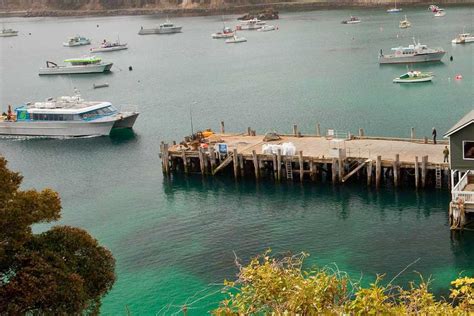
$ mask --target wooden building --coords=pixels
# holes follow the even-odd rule
[[[461,229],[469,223],[469,216],[474,216],[474,110],[472,110],[454,125],[444,136],[449,138],[449,160],[451,172],[451,178],[452,188],[451,193],[452,197],[452,201],[450,205],[450,221],[452,229]]]

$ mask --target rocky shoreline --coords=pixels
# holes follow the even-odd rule
[[[336,2],[327,0],[319,1],[304,1],[268,3],[260,4],[236,5],[226,5],[215,8],[208,6],[199,6],[190,8],[174,7],[138,8],[103,10],[8,10],[0,11],[0,17],[73,17],[96,16],[115,16],[138,15],[165,15],[173,17],[241,14],[266,10],[271,9],[282,12],[319,10],[330,9],[367,8],[385,8],[393,4],[393,1],[387,0],[381,0],[377,1],[371,0],[366,1],[362,0],[356,1],[345,0]],[[474,6],[474,0],[449,0],[445,1],[438,1],[437,4],[445,6]],[[403,7],[429,6],[434,1],[421,0],[409,0],[403,3]]]

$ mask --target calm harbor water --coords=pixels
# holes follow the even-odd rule
[[[118,281],[103,302],[103,315],[125,314],[126,306],[134,315],[168,314],[179,311],[179,305],[190,303],[190,313],[198,315],[217,305],[218,295],[205,296],[220,288],[214,284],[235,275],[233,250],[244,261],[270,247],[275,253],[305,251],[311,254],[307,265],[337,263],[338,267],[366,280],[372,280],[376,273],[387,273],[388,280],[419,258],[398,280],[402,284],[416,277],[415,270],[434,278],[433,288],[442,295],[459,272],[474,273],[474,233],[451,235],[447,222],[448,191],[414,192],[408,189],[376,191],[359,186],[301,185],[245,182],[236,183],[228,178],[173,177],[170,181],[162,177],[158,155],[159,141],[178,140],[190,131],[189,113],[191,108],[195,128],[218,128],[218,121],[225,120],[228,131],[244,131],[248,125],[262,133],[271,130],[288,133],[296,122],[303,132],[312,132],[317,121],[322,127],[355,132],[361,126],[371,135],[408,136],[411,126],[416,127],[418,136],[429,135],[434,125],[441,134],[473,107],[474,45],[451,46],[450,41],[464,29],[474,33],[473,8],[449,8],[445,18],[435,19],[425,8],[405,9],[413,28],[405,30],[397,28],[402,15],[388,15],[383,10],[327,11],[282,14],[275,32],[240,32],[249,42],[239,45],[227,45],[209,36],[222,27],[221,17],[176,18],[172,21],[183,26],[184,33],[170,36],[137,36],[140,26],[152,26],[163,20],[156,17],[124,17],[4,19],[8,26],[20,30],[18,38],[2,38],[0,42],[0,107],[72,93],[75,86],[87,100],[108,100],[117,105],[137,105],[141,113],[133,133],[121,133],[112,137],[55,140],[47,139],[0,139],[0,153],[10,161],[10,167],[23,173],[25,188],[51,187],[60,192],[63,202],[63,216],[59,224],[83,227],[111,249],[117,260]],[[78,33],[92,38],[95,43],[120,36],[120,40],[129,44],[130,50],[100,55],[114,62],[111,75],[38,77],[37,70],[47,60],[57,61],[86,54],[90,46],[66,49],[60,45],[67,37]],[[422,65],[415,68],[434,72],[436,76],[433,83],[410,86],[392,84],[392,79],[406,71],[406,66],[378,66],[378,50],[411,43],[414,36],[423,43],[448,50],[443,63]],[[359,16],[364,22],[353,26],[339,24],[351,14]],[[93,90],[92,84],[109,82],[110,88]],[[231,26],[237,21],[229,16],[226,23]],[[463,80],[454,81],[455,74],[463,74]]]

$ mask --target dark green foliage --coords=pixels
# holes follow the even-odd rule
[[[8,170],[5,159],[0,156],[0,237],[0,314],[79,314],[83,313],[96,314],[99,310],[101,297],[110,290],[115,280],[115,262],[111,252],[102,247],[84,230],[66,226],[53,228],[41,234],[33,234],[30,226],[36,223],[49,223],[60,218],[61,203],[57,193],[48,189],[39,192],[34,190],[24,191],[19,190],[22,178],[19,174]]]

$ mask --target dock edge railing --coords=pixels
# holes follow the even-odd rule
[[[458,182],[452,189],[452,201],[457,201],[459,197],[460,198],[464,201],[464,203],[474,204],[474,192],[468,191],[464,191],[463,189],[468,185],[468,181],[469,175],[473,176],[474,175],[474,171],[470,170],[467,170],[467,171],[461,178]]]

